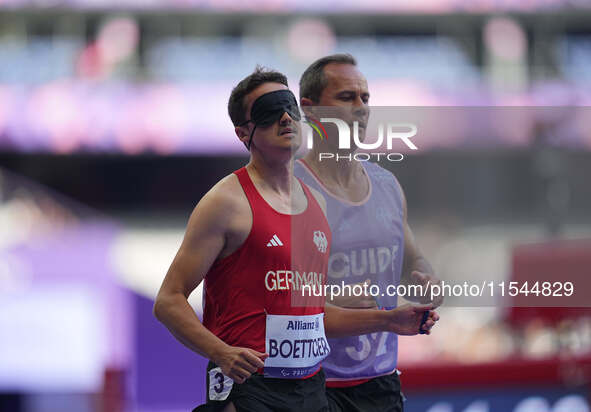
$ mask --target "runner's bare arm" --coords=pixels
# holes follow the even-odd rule
[[[264,365],[262,359],[265,355],[250,349],[231,347],[225,343],[204,327],[186,299],[202,280],[215,260],[221,255],[227,254],[227,238],[238,208],[235,196],[236,188],[230,188],[232,176],[223,180],[204,196],[191,215],[183,241],[165,277],[154,304],[154,314],[180,342],[192,350],[210,359],[221,367],[226,375],[239,382]]]

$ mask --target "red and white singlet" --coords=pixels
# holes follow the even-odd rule
[[[321,361],[331,352],[324,333],[324,296],[314,296],[314,291],[318,294],[325,284],[330,247],[331,235],[329,226],[323,212],[308,188],[302,183],[302,187],[307,199],[307,206],[304,212],[294,215],[278,213],[266,202],[256,189],[245,168],[241,168],[235,172],[250,204],[253,217],[252,228],[245,242],[233,253],[216,261],[206,275],[204,292],[205,300],[203,323],[213,333],[229,345],[249,348],[270,354],[265,363],[264,372],[266,376],[292,379],[309,377],[319,370]]]

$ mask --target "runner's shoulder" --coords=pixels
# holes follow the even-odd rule
[[[248,202],[243,190],[236,175],[230,174],[222,179],[211,188],[201,199],[193,211],[193,215],[198,215],[206,217],[208,219],[214,219],[220,223],[227,222],[231,219],[249,210]]]

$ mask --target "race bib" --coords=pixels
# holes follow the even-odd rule
[[[266,352],[270,355],[265,361],[264,375],[270,377],[290,379],[305,377],[317,371],[320,367],[321,361],[327,357],[330,352],[330,348],[325,336],[323,314],[301,316],[285,315],[267,315],[266,322]]]
[[[213,400],[220,401],[226,400],[230,393],[234,382],[232,379],[223,374],[220,367],[217,367],[209,370],[209,386],[208,390],[209,400]]]

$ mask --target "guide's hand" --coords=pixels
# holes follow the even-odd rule
[[[430,334],[431,329],[439,319],[439,315],[433,310],[433,304],[423,305],[409,304],[405,304],[394,309],[388,311],[388,316],[389,330],[400,335],[415,335],[421,333],[426,334]],[[423,322],[424,313],[428,313],[427,319]]]
[[[423,288],[423,297],[420,301],[423,303],[432,303],[434,308],[440,307],[444,300],[443,295],[441,293],[437,295],[433,296],[433,300],[431,302],[432,285],[441,285],[441,280],[433,275],[423,273],[415,270],[411,274],[411,279],[414,284],[419,285]]]

